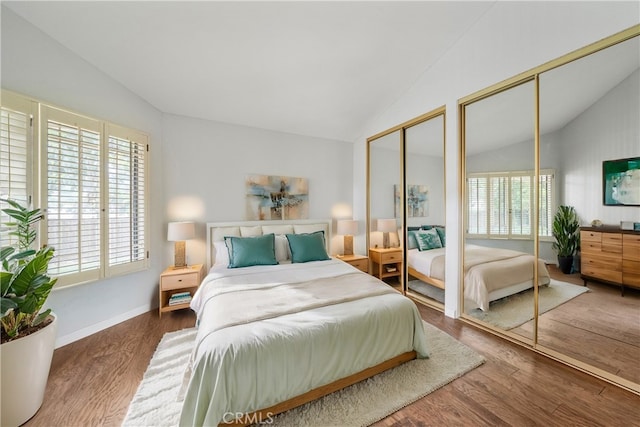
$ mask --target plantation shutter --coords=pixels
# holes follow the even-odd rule
[[[471,234],[486,235],[487,233],[487,193],[488,181],[486,177],[472,177],[468,179],[467,202],[467,233]]]
[[[508,187],[509,181],[507,176],[489,176],[489,235],[506,236],[508,235],[509,208]]]
[[[540,182],[539,213],[539,237],[552,237],[552,227],[554,212],[555,211],[554,206],[554,172],[551,170],[541,170],[541,173],[539,177]]]
[[[107,268],[111,274],[116,274],[145,268],[148,238],[147,233],[148,226],[147,215],[148,207],[146,199],[147,149],[147,136],[109,124],[108,129],[107,203],[108,245]]]
[[[509,212],[510,210],[510,234],[515,237],[532,237],[532,224],[531,220],[532,214],[531,210],[532,204],[532,198],[534,190],[532,187],[533,179],[532,175],[519,175],[510,177],[510,186],[509,193],[511,198]]]
[[[49,266],[49,271],[53,276],[58,276],[61,283],[76,283],[99,278],[101,261],[101,209],[100,190],[101,178],[100,145],[101,137],[100,122],[49,107],[43,106],[41,110],[42,114],[42,138],[43,150],[46,161],[46,171],[43,184],[43,198],[46,209],[46,244],[55,248],[55,255]]]
[[[474,237],[523,238],[533,238],[533,202],[535,195],[535,189],[533,185],[535,177],[532,171],[523,172],[509,172],[481,173],[471,174],[467,180],[467,209],[466,213],[467,225],[467,234]],[[554,213],[555,188],[554,177],[555,172],[550,169],[540,170],[539,221],[539,236],[544,238],[552,236],[552,225]]]
[[[3,91],[2,98],[2,105],[0,109],[0,198],[4,199],[8,198],[18,202],[24,206],[28,206],[30,201],[30,184],[31,178],[30,159],[32,139],[32,131],[31,127],[33,116],[31,112],[31,102],[24,99],[18,99]],[[4,247],[15,243],[16,239],[3,231],[0,235],[0,246]],[[3,224],[11,219],[4,213],[0,213],[0,219]]]

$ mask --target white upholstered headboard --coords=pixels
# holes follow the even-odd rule
[[[277,234],[292,234],[309,233],[321,230],[325,232],[325,241],[327,253],[330,253],[332,220],[285,220],[281,221],[247,221],[225,222],[217,222],[207,223],[206,227],[207,247],[207,272],[215,262],[215,254],[214,241],[223,241],[225,236],[254,236],[272,233]]]

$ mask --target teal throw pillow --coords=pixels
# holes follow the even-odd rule
[[[417,230],[408,230],[408,249],[414,249],[418,248],[418,243],[416,237]]]
[[[286,234],[291,254],[292,263],[301,263],[313,261],[329,260],[330,258],[327,253],[325,247],[324,231],[319,231],[312,233],[290,234]]]
[[[436,230],[430,229],[432,230],[424,230],[416,233],[416,238],[418,245],[418,250],[422,251],[434,249],[441,248],[442,246],[439,236]]]
[[[441,241],[442,247],[445,247],[446,245],[446,239],[445,228],[441,227],[435,227],[437,233]]]
[[[274,265],[278,264],[275,254],[275,234],[267,234],[267,235],[252,237],[225,237],[225,242],[229,252],[229,261],[228,268],[234,268],[247,267],[257,265]]]

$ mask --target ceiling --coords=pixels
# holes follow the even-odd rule
[[[361,136],[367,123],[381,114],[406,93],[417,80],[456,43],[495,2],[182,2],[175,1],[131,2],[3,2],[5,6],[163,112],[290,133],[351,142]]]
[[[540,134],[543,135],[560,130],[582,113],[633,73],[640,67],[640,39],[636,37],[540,74]],[[471,154],[498,149],[519,142],[532,141],[534,137],[535,102],[534,81],[529,82],[468,105],[466,112],[466,154]]]

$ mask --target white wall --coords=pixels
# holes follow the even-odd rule
[[[158,277],[165,265],[161,250],[156,250],[164,245],[161,231],[164,223],[163,177],[160,168],[162,154],[161,114],[147,103],[19,17],[6,8],[2,7],[1,36],[1,68],[2,87],[20,93],[78,112],[125,126],[137,129],[149,134],[151,146],[151,252],[150,267],[147,271],[69,288],[53,290],[46,305],[59,315],[58,347],[93,333],[131,317],[149,311],[157,302],[157,289]]]
[[[430,225],[444,225],[445,221],[444,175],[444,159],[441,157],[413,153],[408,155],[406,163],[406,180],[408,185],[426,185],[428,188],[428,215],[421,217],[407,217],[407,226]]]
[[[563,203],[575,207],[583,225],[589,224],[593,219],[599,219],[605,224],[619,225],[621,221],[640,222],[640,207],[604,206],[602,202],[602,161],[640,156],[640,128],[637,121],[640,116],[640,71],[636,71],[561,130],[562,181],[560,187]]]
[[[594,42],[638,23],[640,4],[636,2],[496,2],[491,8],[438,62],[428,69],[410,90],[387,109],[371,120],[357,144],[363,146],[367,137],[445,104],[447,109],[446,136],[446,163],[447,263],[446,267],[447,289],[445,300],[445,314],[456,318],[460,313],[459,298],[460,285],[458,256],[460,247],[461,207],[458,197],[460,166],[458,151],[458,123],[457,100],[472,93]],[[355,179],[354,185],[366,189],[365,156],[356,157],[355,169],[361,172]],[[353,208],[360,215],[364,215],[365,207],[361,205]]]
[[[188,263],[200,263],[205,261],[206,250],[205,239],[205,222],[245,220],[245,176],[253,174],[276,175],[307,178],[309,183],[309,219],[351,218],[353,149],[349,143],[270,131],[173,115],[165,114],[163,120],[164,155],[161,168],[164,178],[165,214],[168,221],[181,220],[194,220],[198,225],[197,239],[187,242]],[[172,264],[173,246],[165,242],[166,254],[164,260],[167,265]],[[342,252],[341,239],[334,239],[332,253]],[[364,234],[364,222],[359,228]],[[163,234],[166,238],[166,225]]]

